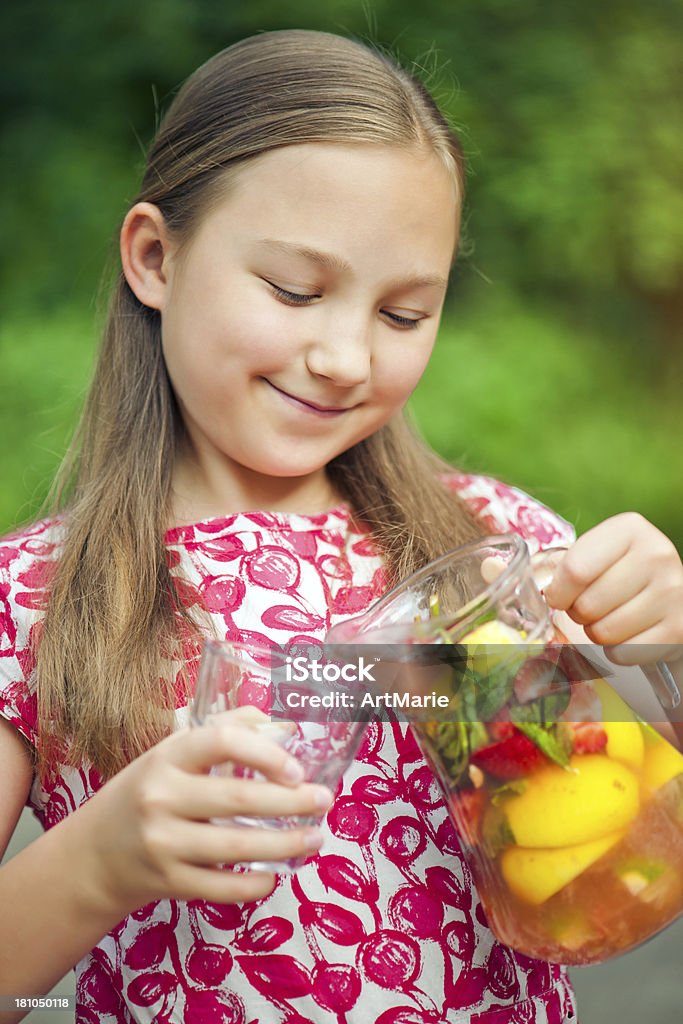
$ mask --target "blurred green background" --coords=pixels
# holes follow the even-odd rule
[[[468,469],[495,474],[531,491],[573,521],[581,532],[611,513],[640,509],[683,548],[680,393],[683,380],[683,149],[678,118],[683,92],[679,65],[683,7],[677,0],[573,0],[424,0],[420,3],[346,0],[226,3],[211,0],[15,1],[6,9],[0,66],[3,123],[0,157],[7,172],[0,208],[4,239],[0,285],[0,434],[2,438],[0,532],[35,515],[69,435],[89,377],[101,316],[95,302],[99,279],[128,200],[133,196],[155,120],[181,81],[215,51],[255,31],[289,27],[319,28],[373,39],[419,65],[460,130],[469,162],[466,234],[435,356],[411,404],[423,432],[443,455]]]

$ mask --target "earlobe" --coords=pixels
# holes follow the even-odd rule
[[[167,230],[161,211],[153,204],[142,202],[133,206],[124,219],[120,235],[120,249],[123,272],[130,287],[140,302],[153,309],[162,310],[168,285],[168,259],[170,248]]]

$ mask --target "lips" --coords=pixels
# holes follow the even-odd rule
[[[292,394],[287,392],[273,384],[269,379],[263,378],[269,385],[285,399],[299,407],[320,415],[325,415],[330,416],[339,415],[349,410],[350,407],[345,407],[327,406]]]

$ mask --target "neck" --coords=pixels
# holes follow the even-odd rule
[[[202,464],[196,459],[180,453],[175,465],[172,486],[172,526],[179,526],[237,512],[268,511],[287,513],[314,514],[325,512],[342,500],[331,484],[324,469],[302,477],[277,477],[265,476],[231,462],[230,467]]]

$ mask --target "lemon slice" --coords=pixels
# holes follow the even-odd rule
[[[516,668],[523,663],[530,654],[526,648],[541,641],[527,641],[525,631],[519,631],[498,620],[491,620],[480,625],[468,633],[458,642],[468,648],[468,668],[482,675],[487,675],[503,666]],[[518,648],[513,650],[508,648]]]
[[[496,645],[503,645],[524,643],[527,635],[497,620],[491,620],[480,625],[467,634],[460,642],[466,645],[481,645],[485,644]]]
[[[519,846],[533,848],[558,848],[589,843],[626,828],[636,818],[640,805],[638,778],[624,765],[601,754],[573,755],[568,770],[554,764],[535,772],[527,778],[524,792],[507,798],[499,804]]]
[[[647,744],[644,759],[642,779],[646,793],[653,792],[683,773],[683,755],[678,751],[662,737]]]
[[[619,831],[612,834],[580,844],[556,849],[529,849],[518,847],[510,847],[502,854],[501,863],[502,874],[510,889],[521,899],[531,904],[540,905],[565,887],[599,859],[622,839],[626,832]]]

